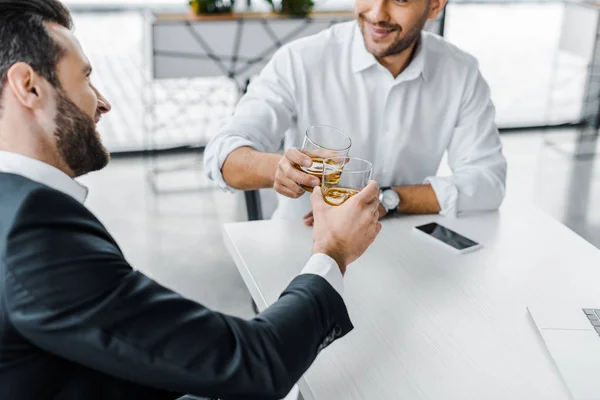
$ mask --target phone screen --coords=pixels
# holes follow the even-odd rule
[[[447,228],[436,223],[430,223],[425,225],[420,226],[416,227],[423,232],[453,247],[458,250],[464,250],[479,244]]]

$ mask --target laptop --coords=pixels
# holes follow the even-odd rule
[[[532,306],[527,308],[564,380],[574,399],[575,400],[600,400],[600,307],[574,307],[563,305],[558,307],[548,306],[544,307]]]

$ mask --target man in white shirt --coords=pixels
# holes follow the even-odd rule
[[[304,218],[309,225],[313,221],[309,199],[299,185],[317,186],[319,179],[295,169],[296,165],[310,166],[311,159],[296,149],[302,145],[305,130],[312,125],[328,125],[342,130],[353,139],[350,154],[373,162],[373,177],[382,187],[381,216],[397,210],[404,213],[441,213],[450,217],[462,212],[498,209],[504,197],[506,169],[488,86],[480,74],[476,59],[437,36],[422,30],[427,19],[435,19],[446,4],[446,0],[355,0],[356,21],[336,25],[316,35],[293,42],[281,48],[251,85],[232,116],[224,122],[220,132],[206,148],[205,167],[208,175],[223,188],[247,190],[273,187],[279,194],[279,205],[273,218]],[[445,151],[454,175],[444,177],[435,176]],[[283,156],[278,153],[283,143],[286,150]]]
[[[75,181],[76,177],[103,168],[110,159],[95,128],[102,115],[110,111],[110,105],[90,81],[92,67],[71,30],[73,24],[68,10],[57,0],[1,0],[0,5],[0,295],[0,399],[174,399],[182,394],[233,399],[275,399],[283,397],[313,362],[318,352],[353,329],[342,297],[344,269],[364,252],[380,231],[377,212],[378,187],[375,182],[340,207],[329,207],[316,193],[313,199],[315,218],[313,255],[277,302],[250,321],[217,313],[164,287],[130,267],[115,241],[101,224],[83,205],[88,190]]]

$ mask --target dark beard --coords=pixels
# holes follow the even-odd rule
[[[93,119],[78,108],[73,102],[69,100],[65,93],[60,88],[57,92],[57,115],[55,119],[56,127],[54,134],[57,140],[57,146],[59,154],[75,176],[80,176],[104,168],[110,160],[110,156],[107,150],[103,145],[99,134],[96,130],[96,125]]]
[[[429,12],[429,7],[418,22],[408,31],[400,37],[385,50],[378,54],[372,54],[378,58],[382,58],[399,54],[409,48],[420,39],[421,33],[424,28],[428,18]],[[403,32],[403,28],[398,25],[377,24],[382,28],[396,28],[401,33]],[[363,39],[365,36],[364,27],[361,23],[361,30],[363,34]],[[361,15],[359,17],[364,20],[366,19]],[[365,46],[367,45],[365,38]]]

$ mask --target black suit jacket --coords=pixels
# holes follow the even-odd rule
[[[67,195],[17,175],[0,172],[0,400],[61,399],[173,399],[183,393],[227,399],[276,399],[284,396],[312,363],[319,350],[352,329],[344,303],[336,291],[319,275],[302,275],[294,279],[277,302],[253,320],[248,321],[214,312],[167,289],[130,267],[114,240],[98,220],[83,206]]]

